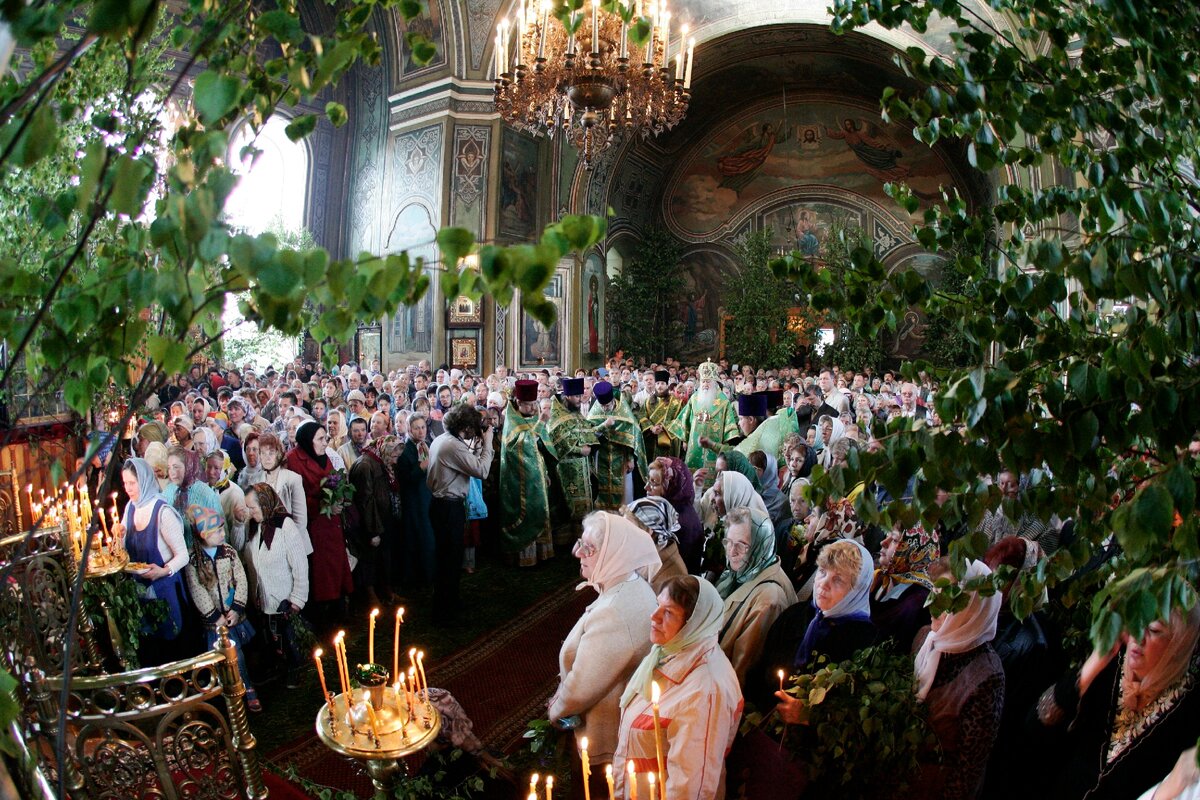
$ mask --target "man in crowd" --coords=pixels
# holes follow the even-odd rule
[[[734,406],[719,389],[717,383],[717,365],[708,360],[698,368],[700,383],[698,391],[691,397],[681,413],[672,424],[675,436],[686,443],[684,461],[692,472],[705,468],[705,488],[709,487],[715,477],[715,464],[717,453],[701,444],[702,438],[719,445],[729,444],[740,435]]]
[[[368,427],[366,420],[361,417],[352,418],[349,424],[349,439],[338,449],[338,453],[342,458],[349,470],[361,456],[363,448],[367,441]]]
[[[518,380],[514,388],[514,393],[505,410],[501,450],[501,533],[505,551],[517,553],[518,565],[528,567],[553,557],[554,551],[551,534],[547,468],[540,441],[538,413],[537,382],[532,380]]]
[[[640,419],[648,464],[660,456],[678,456],[680,445],[679,439],[673,435],[671,425],[682,409],[682,404],[678,398],[671,395],[669,386],[670,374],[665,370],[657,370],[654,374],[653,394],[643,406]]]
[[[591,512],[593,504],[590,454],[597,443],[595,430],[584,419],[581,413],[581,404],[584,387],[584,378],[563,378],[561,398],[552,398],[549,419],[543,423],[542,439],[553,466],[550,475],[552,514],[554,541],[556,546],[569,546],[584,516]]]
[[[597,438],[597,486],[596,505],[598,509],[614,510],[634,499],[635,492],[644,485],[648,472],[641,429],[626,399],[617,393],[611,383],[602,380],[593,387],[594,401],[587,418],[594,428]]]

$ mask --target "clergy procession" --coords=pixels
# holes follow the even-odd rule
[[[483,566],[532,571],[550,559],[574,559],[590,601],[560,645],[557,683],[543,717],[569,746],[573,788],[559,784],[560,796],[687,799],[838,796],[838,786],[870,769],[820,716],[830,670],[867,677],[873,663],[901,665],[894,686],[877,675],[850,697],[893,690],[902,715],[887,722],[910,739],[906,771],[891,781],[898,797],[1007,798],[1022,790],[1046,797],[1137,797],[1188,765],[1200,715],[1191,677],[1200,630],[1200,608],[1165,615],[1141,638],[1072,666],[1063,645],[1055,597],[1045,597],[1023,618],[1015,618],[1006,598],[1022,574],[1073,543],[1068,513],[1045,519],[1021,511],[1021,497],[1041,475],[988,475],[1005,500],[977,523],[877,527],[869,513],[924,490],[917,475],[898,498],[882,486],[843,481],[845,492],[816,501],[808,489],[815,474],[840,472],[897,428],[939,430],[934,381],[839,369],[757,368],[725,362],[634,364],[617,356],[592,372],[546,369],[481,376],[422,363],[387,373],[350,363],[330,373],[297,361],[283,370],[196,366],[158,393],[129,441],[100,430],[78,490],[96,492],[111,460],[119,460],[123,497],[114,500],[113,533],[135,563],[146,615],[138,655],[144,667],[194,655],[229,631],[237,651],[249,710],[264,711],[255,683],[281,679],[291,688],[309,681],[307,641],[326,641],[360,609],[370,609],[371,660],[379,612],[404,603],[450,630],[482,612],[462,580]],[[471,733],[472,705],[441,689],[422,688],[419,669],[412,678],[442,719],[442,736],[504,773],[510,765]],[[955,586],[949,556],[958,538],[985,537],[986,556],[966,563],[966,580],[1000,573],[1004,594],[964,591],[962,608],[930,616],[931,595]],[[1047,747],[1062,758],[1053,776],[1019,767]],[[810,756],[836,745],[843,757],[818,769]],[[883,722],[864,711],[864,736]],[[395,612],[398,652],[403,606]]]

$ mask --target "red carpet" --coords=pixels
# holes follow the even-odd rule
[[[442,660],[429,674],[430,685],[450,690],[473,720],[475,733],[487,747],[508,752],[518,743],[528,721],[544,713],[545,705],[558,683],[558,655],[561,643],[595,594],[591,589],[575,592],[573,583],[544,597],[520,614],[510,626],[481,638],[449,658]],[[323,785],[351,791],[362,797],[372,795],[371,780],[356,762],[334,755],[311,733],[266,755],[267,760],[281,770],[291,764],[303,778]]]

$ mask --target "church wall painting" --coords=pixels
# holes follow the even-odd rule
[[[411,20],[403,21],[397,12],[396,17],[399,34],[401,54],[400,78],[404,79],[434,71],[446,65],[446,43],[444,33],[443,18],[439,0],[425,0],[421,4],[425,7],[422,14]],[[413,61],[412,52],[405,39],[407,32],[421,33],[436,46],[436,54],[428,64],[418,65]]]
[[[678,357],[688,363],[702,361],[706,358],[716,356],[719,342],[719,330],[725,275],[737,269],[731,259],[722,252],[710,249],[702,249],[684,254],[683,259],[684,270],[676,306],[677,337],[675,347]]]
[[[402,361],[431,357],[432,352],[434,317],[433,304],[436,280],[431,280],[430,288],[416,305],[402,307],[390,319],[388,342],[388,352],[400,355]],[[392,230],[392,236],[395,241],[404,243],[397,246],[388,245],[391,251],[405,249],[413,260],[423,256],[428,264],[436,257],[436,249],[433,241],[436,231],[431,221],[428,209],[417,203],[412,203],[401,211]]]
[[[585,367],[602,364],[605,354],[605,297],[607,285],[604,262],[598,254],[592,253],[586,258],[581,286],[581,301],[579,307],[583,315],[583,322],[580,327],[582,342],[582,362]]]
[[[504,128],[502,140],[499,191],[499,239],[510,242],[528,242],[533,240],[537,222],[538,154],[538,141],[511,129]]]
[[[454,127],[454,142],[452,192],[450,211],[450,225],[468,228],[477,238],[483,238],[484,221],[489,173],[488,167],[491,127],[476,125],[459,125]]]
[[[848,208],[830,203],[800,201],[761,214],[760,230],[770,230],[772,234],[772,244],[779,252],[799,252],[806,256],[819,256],[831,231],[837,225],[865,227],[865,216],[861,210]]]
[[[552,366],[563,366],[563,330],[567,328],[565,301],[566,278],[564,271],[560,269],[553,276],[544,290],[545,297],[558,308],[557,320],[548,328],[521,309],[519,316],[520,321],[519,348],[519,367]]]
[[[702,241],[731,233],[750,214],[784,194],[835,187],[845,195],[862,197],[864,206],[880,206],[901,219],[909,218],[884,192],[884,183],[904,180],[922,200],[939,198],[938,189],[948,178],[947,166],[935,151],[915,141],[907,129],[883,122],[878,116],[859,107],[835,102],[783,103],[782,98],[737,117],[714,131],[686,155],[670,181],[664,201],[664,215],[669,227],[687,241]]]

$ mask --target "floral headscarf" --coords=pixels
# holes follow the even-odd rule
[[[756,509],[750,509],[750,522],[751,544],[745,565],[741,571],[726,569],[719,578],[716,587],[722,599],[726,599],[740,586],[753,580],[767,568],[778,562],[775,545],[775,533],[770,517],[765,513]]]
[[[664,497],[647,496],[633,501],[627,508],[652,534],[659,549],[666,547],[673,542],[678,544],[678,535],[680,528],[678,513],[668,500]]]
[[[269,483],[256,483],[251,486],[250,491],[255,493],[263,518],[261,525],[255,520],[251,519],[247,529],[247,541],[252,540],[255,535],[261,531],[262,541],[269,551],[276,531],[282,526],[284,520],[290,518],[286,506]]]
[[[916,525],[904,530],[886,572],[880,571],[878,592],[885,593],[898,585],[907,584],[919,585],[927,589],[933,589],[933,582],[928,573],[930,567],[938,560],[940,551],[936,535],[928,533],[921,524]]]
[[[383,466],[388,484],[392,492],[400,492],[400,486],[395,473],[395,469],[401,444],[397,436],[389,434],[368,442],[363,448],[363,454],[377,461]]]
[[[695,491],[691,472],[683,460],[673,457],[659,457],[656,461],[663,473],[663,485],[664,497],[674,506],[678,509],[681,505],[693,505],[695,496]]]

